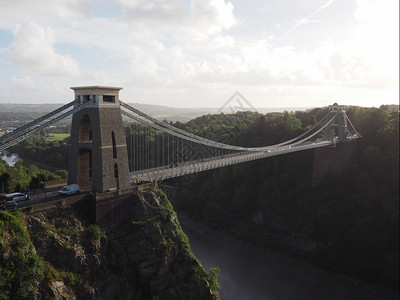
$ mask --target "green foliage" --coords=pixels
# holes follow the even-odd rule
[[[30,241],[29,236],[23,225],[23,216],[19,213],[12,214],[6,212],[0,211],[0,299],[22,299],[33,298],[37,293],[37,284],[44,276],[44,267],[42,262],[35,252],[32,244]]]
[[[164,221],[168,221],[175,217],[176,217],[176,213],[173,208],[172,204],[168,201],[167,197],[163,191],[161,190],[157,190],[157,193],[160,197],[160,202],[159,207],[161,216]]]
[[[205,282],[208,281],[210,285],[210,289],[212,290],[214,294],[218,294],[218,290],[219,286],[217,279],[218,275],[216,270],[214,270],[209,274],[206,273],[200,263],[195,256],[191,250],[188,238],[181,228],[176,228],[175,233],[176,231],[176,236],[178,240],[176,246],[185,265],[191,268],[191,272],[194,280],[196,280],[200,285]]]
[[[214,295],[218,295],[218,290],[219,286],[217,279],[219,272],[213,269],[209,274],[205,271],[191,250],[188,238],[179,225],[176,217],[176,213],[163,191],[154,188],[149,191],[144,191],[137,195],[143,201],[148,200],[155,203],[151,207],[152,212],[144,210],[143,215],[138,219],[131,221],[132,227],[135,230],[139,229],[145,235],[151,232],[151,240],[157,237],[152,247],[159,257],[174,257],[174,263],[183,267],[187,271],[187,279],[191,284],[196,283],[197,286],[203,286],[208,283],[210,289],[213,291]]]
[[[62,141],[69,137],[71,135],[68,133],[48,133],[46,136],[46,141],[51,142],[58,141]]]
[[[62,179],[67,179],[68,176],[68,172],[65,170],[55,170],[54,173],[55,175],[60,177]]]
[[[208,273],[208,279],[210,286],[210,290],[213,291],[213,294],[218,297],[219,297],[219,291],[220,286],[218,282],[218,277],[220,273],[220,269],[216,267],[215,268],[211,268],[209,272]]]
[[[46,284],[56,281],[63,281],[66,285],[70,287],[79,289],[84,286],[84,281],[80,275],[69,271],[60,271],[53,267],[54,266],[45,260],[43,264],[44,266],[44,278],[43,283]],[[48,291],[48,287],[42,286],[40,291],[44,299],[52,298],[52,292]]]
[[[303,252],[297,251],[302,257],[315,264],[371,282],[387,286],[398,287],[399,279],[399,128],[399,115],[397,111],[389,111],[385,107],[373,108],[348,107],[347,113],[354,126],[363,136],[354,147],[353,159],[339,177],[334,177],[322,182],[316,187],[310,187],[313,174],[314,151],[304,151],[223,168],[197,174],[189,183],[185,182],[179,187],[179,193],[174,205],[179,210],[183,210],[192,217],[252,242],[268,245],[295,232],[304,233],[319,245],[314,251]],[[247,126],[239,126],[240,130],[232,138],[235,144],[253,146],[273,144],[295,137],[321,119],[327,110],[316,109],[308,112],[256,115],[248,122],[241,122]],[[195,130],[211,130],[210,126],[204,127],[195,119],[192,123],[196,124]],[[213,127],[212,134],[219,133]],[[257,215],[262,218],[257,221]]]
[[[34,165],[25,166],[24,162],[20,160],[11,168],[4,160],[0,159],[0,190],[4,185],[4,192],[9,193],[15,191],[28,191],[28,186],[35,187],[41,183],[54,180],[58,180],[66,176],[66,171],[58,171],[58,175],[46,170],[40,169]]]
[[[47,170],[40,169],[35,172],[31,172],[31,176],[30,183],[28,184],[35,186],[43,182],[46,182],[54,180],[58,180],[62,178],[62,177],[51,172]]]
[[[48,165],[54,168],[67,169],[68,155],[68,142],[69,138],[59,139],[55,139],[49,142],[46,138],[46,132],[41,134],[37,134],[21,142],[15,146],[11,148],[13,152],[17,153],[23,159],[28,159],[36,162],[37,161]],[[56,136],[61,137],[61,134],[55,134]],[[69,134],[63,134],[66,136]]]
[[[103,237],[105,237],[105,232],[101,230],[101,229],[98,225],[92,224],[93,225],[89,225],[86,230],[86,236],[91,239],[99,239]]]

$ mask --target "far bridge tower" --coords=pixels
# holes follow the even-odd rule
[[[329,124],[328,125],[325,132],[326,132],[325,137],[327,140],[331,140],[336,136],[338,137],[338,141],[341,142],[347,142],[348,140],[348,133],[347,118],[344,106],[339,105],[336,103],[330,106],[329,107],[329,113],[327,116],[328,121],[336,115],[336,120],[335,120]]]
[[[92,192],[101,193],[106,191],[124,189],[129,186],[129,178],[128,161],[126,141],[122,120],[119,98],[119,91],[123,88],[119,87],[95,86],[85,86],[81,87],[71,87],[75,93],[75,98],[78,99],[76,106],[95,98],[95,103],[90,105],[74,114],[72,119],[71,138],[71,146],[69,154],[68,179],[68,184],[77,183],[82,187],[92,186]]]

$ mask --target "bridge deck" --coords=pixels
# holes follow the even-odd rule
[[[337,144],[333,141],[319,141],[321,142],[308,143],[290,146],[277,147],[264,151],[255,152],[253,151],[248,151],[215,158],[211,158],[200,161],[188,162],[182,164],[178,164],[174,166],[149,169],[130,173],[130,179],[133,181],[140,179],[144,181],[157,181],[195,173],[235,164],[274,156],[311,149],[328,146]]]

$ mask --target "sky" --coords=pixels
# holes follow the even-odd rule
[[[128,103],[139,103],[179,107],[220,107],[238,90],[254,107],[320,107],[332,104],[355,105],[368,107],[399,103],[399,0],[389,0],[170,0],[0,0],[0,103],[67,103],[75,98],[70,87],[99,85],[123,87],[120,93],[121,100]]]

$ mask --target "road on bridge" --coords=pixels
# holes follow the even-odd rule
[[[215,158],[209,158],[201,161],[187,162],[164,167],[144,170],[130,173],[131,182],[134,182],[138,179],[151,182],[177,177],[226,166],[278,155],[322,147],[325,147],[331,145],[335,145],[335,141],[318,141],[320,142],[301,143],[303,144],[268,148],[263,151],[246,151]]]

